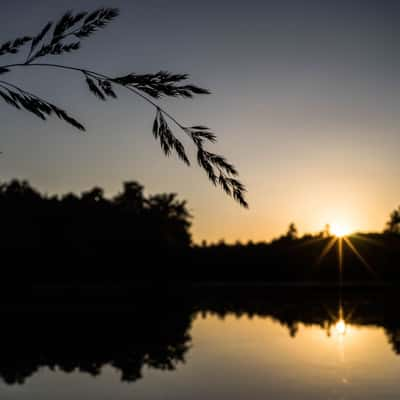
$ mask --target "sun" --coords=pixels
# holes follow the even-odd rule
[[[348,235],[351,233],[350,228],[345,223],[341,223],[337,222],[338,223],[333,223],[330,228],[332,234],[335,236],[340,238]]]

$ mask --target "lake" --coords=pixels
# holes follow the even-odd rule
[[[400,395],[400,321],[396,305],[396,291],[368,290],[340,292],[333,290],[271,290],[264,288],[222,291],[217,289],[186,293],[179,295],[159,294],[151,301],[142,295],[130,300],[130,307],[116,313],[117,303],[104,313],[104,305],[89,312],[37,312],[27,315],[12,312],[4,314],[0,368],[0,394],[2,399],[220,399],[232,400],[248,398],[255,399],[398,399]],[[76,309],[83,310],[78,303]]]

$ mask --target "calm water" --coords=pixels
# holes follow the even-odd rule
[[[258,297],[241,307],[237,305],[238,300],[208,301],[198,309],[197,304],[183,310],[172,309],[161,311],[153,319],[135,312],[129,324],[132,328],[121,337],[121,347],[117,344],[120,326],[113,320],[114,331],[103,334],[96,328],[98,339],[87,337],[79,338],[80,325],[76,325],[59,341],[49,344],[58,335],[56,326],[50,334],[47,329],[48,338],[39,343],[37,353],[30,348],[37,343],[37,337],[25,348],[17,350],[5,349],[6,356],[0,362],[0,372],[3,378],[0,388],[1,399],[202,399],[342,399],[400,399],[400,356],[396,353],[400,339],[397,318],[388,316],[385,302],[375,298],[343,303],[343,307],[332,298],[316,303],[317,297],[301,302],[295,301],[283,302],[279,299],[266,299],[262,306]],[[96,346],[88,349],[86,344],[94,341]],[[107,343],[107,337],[115,344],[116,349]],[[142,318],[152,322],[150,328]]]

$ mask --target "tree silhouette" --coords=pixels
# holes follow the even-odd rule
[[[123,192],[119,194],[113,199],[115,204],[122,209],[124,209],[134,213],[139,213],[143,210],[145,201],[143,191],[144,190],[143,186],[136,182],[124,182],[123,187]]]
[[[175,194],[159,194],[145,197],[143,186],[136,182],[125,182],[122,191],[113,198],[105,197],[103,189],[98,186],[84,192],[79,196],[72,194],[50,197],[35,190],[28,182],[14,180],[0,185],[0,211],[2,223],[2,229],[0,233],[0,248],[7,252],[11,249],[23,249],[29,254],[28,249],[34,249],[42,258],[54,251],[67,251],[71,254],[91,254],[92,260],[108,254],[114,258],[119,254],[143,254],[148,258],[153,255],[161,258],[162,251],[167,250],[172,255],[189,248],[191,241],[190,229],[191,217],[185,201],[179,200]]]
[[[330,224],[326,224],[323,232],[322,237],[327,238],[331,237],[332,236],[331,232],[331,228]]]
[[[286,234],[286,238],[293,240],[297,239],[298,235],[298,231],[296,225],[294,223],[290,223],[288,230]]]
[[[396,234],[400,234],[400,206],[399,208],[395,210],[390,214],[390,218],[386,225],[387,227],[385,231],[385,232],[390,233]]]
[[[152,217],[157,221],[162,221],[163,229],[163,239],[165,242],[166,246],[189,246],[191,242],[191,237],[189,233],[191,215],[188,211],[186,201],[179,201],[176,194],[159,194],[157,195],[150,196],[146,203]]]
[[[155,139],[159,141],[163,151],[167,157],[173,152],[186,164],[191,165],[184,146],[170,128],[168,121],[174,124],[192,140],[197,152],[197,162],[214,185],[219,185],[227,194],[231,196],[243,207],[249,207],[243,195],[246,190],[244,186],[237,178],[239,172],[224,157],[206,150],[205,143],[214,143],[217,137],[207,126],[201,125],[186,126],[182,124],[155,101],[164,97],[173,97],[190,98],[196,95],[209,94],[208,90],[186,82],[188,74],[175,74],[165,71],[143,74],[131,73],[121,76],[111,76],[84,68],[46,62],[41,62],[42,59],[80,50],[81,42],[106,26],[120,14],[117,8],[101,8],[92,12],[73,13],[68,11],[56,22],[48,22],[35,36],[23,36],[0,45],[0,56],[17,54],[23,49],[28,47],[26,59],[16,63],[0,65],[0,75],[4,76],[12,70],[19,68],[48,68],[64,70],[79,73],[84,79],[90,92],[99,99],[103,101],[117,98],[116,87],[122,87],[146,101],[155,108],[155,117],[152,130]],[[81,131],[85,131],[85,127],[63,109],[44,99],[6,80],[0,80],[0,97],[8,104],[18,109],[27,111],[44,120],[51,116],[55,116]]]

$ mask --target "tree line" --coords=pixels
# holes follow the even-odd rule
[[[13,180],[7,183],[0,184],[0,214],[2,226],[0,233],[0,248],[4,262],[11,260],[13,267],[5,269],[5,274],[13,274],[29,283],[31,278],[61,282],[93,280],[131,282],[142,277],[154,276],[158,279],[172,278],[219,279],[261,279],[271,281],[322,281],[338,282],[338,261],[337,252],[340,244],[331,233],[328,225],[320,232],[300,236],[295,224],[291,223],[286,233],[268,242],[228,245],[224,243],[196,245],[192,242],[190,229],[192,218],[185,201],[179,199],[176,194],[145,195],[143,186],[135,181],[125,182],[121,191],[112,197],[106,197],[103,188],[95,187],[80,194],[48,195],[39,192],[26,181]],[[386,231],[382,233],[352,235],[343,240],[344,279],[351,281],[370,280],[391,280],[400,281],[400,271],[396,267],[400,251],[399,209],[392,213]]]
[[[2,228],[0,232],[0,248],[4,259],[16,261],[21,265],[24,261],[24,274],[27,264],[40,263],[54,266],[42,274],[50,277],[52,268],[57,275],[64,271],[80,271],[76,278],[82,277],[84,270],[91,271],[92,277],[101,275],[100,263],[108,262],[109,266],[104,272],[111,276],[110,270],[115,271],[115,265],[125,263],[129,268],[137,271],[143,268],[143,260],[150,262],[168,261],[169,255],[180,253],[180,249],[188,248],[191,243],[191,217],[185,201],[178,199],[177,195],[172,193],[145,196],[143,186],[133,181],[125,182],[121,191],[113,197],[107,199],[102,188],[95,187],[78,195],[70,193],[60,196],[50,196],[39,192],[26,181],[13,180],[0,185],[0,215]],[[29,268],[30,272],[41,270],[36,268]],[[60,268],[61,263],[67,264],[67,268]],[[85,268],[80,268],[79,264],[85,264]]]

